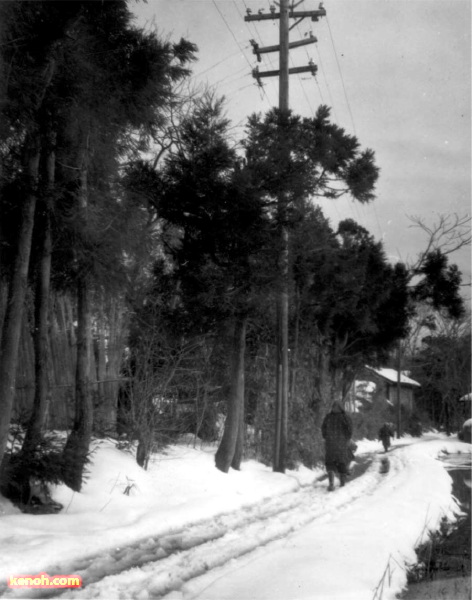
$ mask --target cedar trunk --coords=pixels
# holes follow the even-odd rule
[[[37,186],[40,155],[39,137],[35,134],[27,145],[30,149],[27,164],[28,189],[22,205],[21,221],[18,236],[18,243],[9,291],[0,347],[0,464],[3,458],[6,448],[14,396],[19,345],[25,297],[27,286],[27,279],[31,248],[34,219],[37,197]]]
[[[75,491],[80,491],[82,486],[83,474],[88,455],[92,435],[93,417],[93,405],[89,387],[89,356],[90,346],[89,342],[90,324],[89,290],[85,278],[80,278],[78,282],[77,301],[78,308],[77,343],[77,353],[75,399],[75,416],[73,428],[64,449],[64,465],[63,474],[65,483]]]
[[[43,210],[38,210],[37,222],[41,238],[41,247],[36,276],[35,311],[35,328],[33,337],[35,356],[35,392],[32,412],[28,424],[22,450],[23,458],[28,462],[41,438],[41,432],[45,422],[49,401],[48,360],[48,349],[49,345],[48,332],[48,322],[52,245],[51,218],[52,198],[55,174],[55,153],[52,145],[48,152],[46,164],[47,172],[47,188],[45,196],[38,206]]]
[[[64,457],[63,470],[64,482],[75,491],[80,491],[92,436],[93,418],[93,406],[89,381],[91,317],[87,262],[84,256],[78,259],[79,271],[77,277],[77,350],[75,396],[75,416],[73,428],[64,449]],[[81,171],[79,205],[79,213],[83,229],[83,234],[86,235],[88,195],[87,176],[87,170],[85,164],[86,156],[85,152]]]
[[[244,437],[244,363],[246,336],[247,317],[237,317],[235,322],[232,346],[231,373],[231,389],[228,404],[228,410],[224,428],[224,433],[215,457],[216,467],[227,474],[230,467],[239,470],[242,457]]]

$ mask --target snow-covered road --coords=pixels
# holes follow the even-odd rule
[[[53,593],[49,590],[14,590],[0,587],[1,597],[119,598],[145,600],[149,598],[217,600],[264,600],[327,599],[386,600],[394,597],[406,583],[406,566],[415,560],[414,547],[433,529],[437,528],[442,517],[453,518],[458,509],[451,495],[451,479],[437,457],[443,452],[460,451],[470,455],[470,445],[438,436],[429,439],[396,441],[393,451],[385,455],[376,442],[361,442],[360,457],[366,471],[331,494],[322,470],[275,473],[253,461],[243,464],[243,471],[225,475],[214,469],[211,451],[175,447],[146,473],[136,469],[130,458],[124,467],[122,453],[105,448],[97,456],[94,476],[99,485],[90,484],[80,498],[73,497],[63,515],[36,517],[17,515],[3,517],[11,535],[0,536],[0,543],[10,544],[10,574],[41,572],[54,564],[48,572],[81,575],[84,588]],[[128,486],[132,473],[138,484],[135,497],[120,496],[118,481],[125,467]],[[29,539],[23,522],[39,528]],[[51,533],[52,522],[63,523],[63,532]],[[109,485],[109,498],[103,494],[104,485]],[[75,532],[72,536],[70,522],[75,522]],[[20,556],[21,539],[26,551]],[[39,547],[45,542],[43,555]]]
[[[153,598],[164,596],[172,591],[181,589],[183,584],[267,544],[283,537],[314,521],[325,521],[332,518],[333,514],[353,507],[356,500],[374,492],[384,479],[382,459],[375,455],[373,463],[364,475],[349,483],[349,487],[328,494],[325,481],[317,482],[280,496],[266,499],[258,505],[245,507],[241,510],[221,515],[179,531],[156,538],[150,537],[136,545],[120,548],[104,558],[98,556],[90,557],[83,564],[74,565],[73,572],[81,575],[87,587],[74,593],[75,598],[89,598],[108,592],[115,598],[140,598],[143,590]],[[391,454],[389,460],[394,472],[398,460]],[[365,461],[372,462],[368,457],[363,457]],[[64,596],[71,596],[69,591]]]

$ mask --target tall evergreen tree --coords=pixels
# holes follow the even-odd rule
[[[337,198],[347,193],[360,202],[370,202],[374,197],[374,190],[379,171],[375,164],[374,153],[370,150],[361,151],[358,139],[329,121],[330,112],[328,107],[320,105],[314,118],[302,118],[291,113],[282,114],[277,110],[272,110],[264,116],[254,115],[249,120],[247,137],[245,141],[248,169],[252,171],[262,193],[271,209],[280,232],[279,237],[279,306],[276,381],[277,396],[275,421],[274,470],[283,472],[285,468],[285,449],[287,444],[288,414],[286,387],[289,379],[287,359],[289,334],[287,328],[289,272],[289,228],[297,219],[304,202],[316,197]]]
[[[18,351],[26,288],[37,198],[41,151],[41,135],[44,131],[42,125],[47,118],[49,90],[62,64],[64,46],[69,40],[81,16],[82,2],[68,3],[62,11],[59,3],[35,2],[7,2],[1,4],[0,20],[2,24],[2,77],[4,84],[0,101],[5,136],[2,146],[2,163],[7,160],[11,148],[21,148],[23,157],[15,172],[19,181],[20,202],[16,243],[11,253],[11,270],[9,276],[7,301],[0,346],[0,463],[5,452],[14,394]],[[2,180],[2,188],[8,182]]]
[[[177,44],[162,42],[153,34],[145,33],[131,25],[132,16],[124,0],[114,0],[110,2],[41,2],[5,3],[4,13],[9,19],[4,31],[11,46],[6,44],[7,59],[2,62],[8,65],[13,75],[2,99],[2,107],[11,124],[11,140],[26,138],[26,147],[34,150],[30,163],[30,181],[37,182],[42,149],[39,134],[51,124],[44,133],[57,135],[56,160],[60,167],[56,173],[66,191],[55,205],[56,216],[69,216],[61,224],[62,229],[68,227],[77,244],[71,252],[65,269],[77,290],[78,306],[78,330],[83,343],[78,345],[76,402],[77,406],[75,425],[66,447],[67,482],[76,489],[80,489],[81,474],[91,432],[92,410],[87,371],[90,330],[90,295],[95,265],[107,262],[102,231],[114,231],[109,224],[115,217],[110,214],[106,216],[107,224],[99,218],[105,215],[105,199],[115,199],[115,210],[119,210],[116,182],[119,177],[119,161],[136,139],[149,140],[161,119],[159,110],[172,96],[173,83],[187,73],[185,63],[192,58],[193,46],[184,40]],[[9,343],[8,327],[18,332],[21,314],[13,319],[8,316],[2,337],[4,365],[8,367],[10,380],[0,372],[0,386],[9,385],[9,394],[1,395],[4,406],[0,430],[2,444],[6,443],[6,433],[10,418],[17,347]],[[19,220],[25,232],[25,248],[30,248],[37,192],[33,189],[22,204],[29,212]],[[16,255],[22,261],[21,282],[10,284],[11,295],[25,287],[29,255],[20,247]],[[34,32],[27,43],[18,42],[29,28]],[[13,94],[25,87],[19,103]],[[18,300],[9,306],[22,307],[23,301],[17,294]],[[29,141],[31,132],[36,132],[37,143]],[[26,85],[30,78],[34,85]]]
[[[215,457],[216,466],[226,473],[231,466],[239,470],[242,453],[242,439],[244,420],[244,357],[247,322],[254,297],[254,288],[257,284],[257,254],[262,248],[267,232],[265,208],[234,151],[230,146],[228,136],[228,122],[222,114],[223,101],[207,96],[197,103],[193,114],[181,124],[180,147],[176,154],[169,157],[156,183],[156,189],[160,191],[156,206],[160,216],[180,228],[181,238],[174,248],[173,255],[177,266],[176,275],[180,283],[180,294],[183,304],[194,311],[195,318],[208,330],[220,329],[223,322],[229,324],[232,349],[230,361],[230,390],[224,435]]]

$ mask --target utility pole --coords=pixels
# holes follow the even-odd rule
[[[400,438],[402,434],[402,421],[401,398],[401,365],[402,361],[401,357],[402,353],[401,344],[401,340],[399,340],[397,346],[397,375],[396,390],[397,412],[397,438]]]
[[[288,383],[289,379],[288,366],[288,286],[289,264],[289,240],[286,220],[287,206],[286,192],[280,192],[277,203],[277,209],[280,233],[279,266],[279,282],[277,316],[277,330],[276,397],[276,408],[275,421],[276,425],[273,464],[273,471],[284,473],[288,427]],[[279,128],[284,130],[288,121],[289,105],[289,19],[288,0],[280,0],[280,48],[279,101],[280,119]],[[281,161],[286,162],[288,150],[286,140],[280,139],[283,146],[281,154]]]
[[[273,471],[284,473],[288,430],[288,401],[289,379],[288,344],[289,282],[289,237],[287,219],[287,206],[288,200],[285,192],[281,191],[277,199],[277,212],[280,236],[280,244],[278,262],[279,275],[278,279],[277,326],[276,377],[275,431],[273,461]],[[308,66],[289,69],[289,49],[317,42],[316,38],[312,35],[307,39],[289,44],[290,18],[299,19],[297,23],[309,16],[314,21],[318,21],[320,16],[325,16],[326,12],[321,3],[318,10],[297,12],[294,8],[304,0],[290,6],[288,0],[280,0],[279,7],[281,12],[277,13],[274,4],[270,8],[270,13],[266,14],[261,10],[254,16],[249,8],[244,21],[279,19],[280,25],[279,46],[260,48],[252,39],[253,52],[261,62],[261,54],[279,50],[279,70],[262,72],[257,68],[253,70],[253,77],[261,84],[261,77],[279,76],[279,126],[281,133],[281,168],[289,159],[290,150],[282,135],[288,123],[289,111],[289,73],[311,72],[316,75],[316,67],[311,60]]]

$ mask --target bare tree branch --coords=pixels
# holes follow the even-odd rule
[[[455,213],[451,214],[439,214],[437,220],[431,225],[427,224],[423,218],[419,216],[407,216],[411,223],[410,228],[418,228],[424,232],[427,236],[427,241],[425,249],[419,254],[417,260],[411,267],[413,272],[418,270],[422,267],[426,257],[431,251],[440,250],[445,255],[450,255],[471,243],[471,217],[467,215],[462,216]]]

